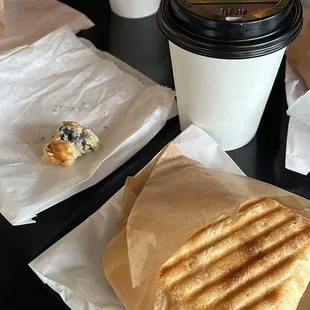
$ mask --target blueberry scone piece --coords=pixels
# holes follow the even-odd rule
[[[75,161],[79,157],[97,150],[101,146],[100,141],[93,131],[86,127],[82,126],[75,122],[63,122],[63,125],[59,128],[54,136],[50,142],[44,146],[43,150],[44,154],[42,157],[43,161],[48,164],[61,165],[66,167],[70,167]]]

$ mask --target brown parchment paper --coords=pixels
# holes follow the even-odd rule
[[[287,59],[292,67],[294,67],[304,80],[305,84],[310,88],[310,46],[309,42],[310,38],[310,23],[308,23],[305,32],[302,34],[300,34],[296,41],[289,46],[286,51]]]
[[[107,279],[126,308],[132,310],[145,309],[143,310],[153,309],[155,300],[160,269],[163,263],[197,231],[222,216],[228,215],[234,218],[242,204],[252,199],[263,197],[272,197],[287,206],[310,218],[310,202],[307,200],[265,183],[245,177],[216,171],[205,168],[200,164],[182,155],[174,145],[172,143],[152,161],[137,177],[129,179],[126,184],[123,205],[123,211],[118,226],[119,232],[109,245],[103,258],[103,263]],[[306,308],[299,307],[298,310],[310,309],[310,299],[304,298],[303,302],[307,304]]]
[[[5,9],[6,4],[6,0],[0,0],[0,38],[5,32],[5,27],[3,21],[4,7]]]

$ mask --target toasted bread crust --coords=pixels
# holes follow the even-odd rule
[[[250,207],[244,206],[234,221],[227,217],[217,221],[198,232],[162,266],[155,310],[208,309],[221,310],[276,309],[291,310],[296,309],[300,299],[310,280],[310,221],[271,199],[263,199]]]

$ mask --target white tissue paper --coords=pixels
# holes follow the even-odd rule
[[[6,219],[14,225],[19,225],[33,222],[31,219],[44,210],[69,197],[95,184],[119,167],[150,141],[164,125],[168,117],[175,95],[170,89],[158,86],[146,86],[134,77],[119,69],[112,61],[99,57],[98,52],[87,46],[76,37],[66,25],[33,44],[0,55],[0,143],[1,147],[0,164],[0,211]],[[41,160],[42,148],[52,136],[63,121],[75,121],[94,129],[104,146],[98,151],[77,160],[75,164],[69,168],[44,164]]]
[[[306,175],[310,172],[310,93],[308,88],[303,81],[302,77],[298,74],[296,70],[290,66],[290,64],[286,61],[286,76],[285,80],[286,86],[286,92],[288,105],[288,109],[287,113],[290,117],[288,130],[286,152],[286,158],[285,167],[290,170]],[[310,20],[310,1],[302,0],[304,11],[303,15],[304,19],[304,28],[305,30]]]
[[[5,27],[5,33],[0,40],[0,52],[6,50],[27,44],[31,44],[51,32],[65,25],[67,25],[75,32],[95,26],[88,17],[72,8],[56,0],[8,0],[4,12],[3,20]]]
[[[105,279],[102,264],[102,257],[109,242],[113,238],[115,226],[118,220],[121,208],[123,189],[121,189],[100,209],[80,225],[56,243],[29,264],[30,266],[42,281],[47,284],[60,295],[66,304],[73,310],[96,310],[100,309],[109,310],[124,310],[124,308]],[[206,133],[201,129],[192,124],[188,129],[175,139],[175,143],[182,153],[191,158],[200,162],[210,168],[242,175],[243,173],[240,169],[224,151],[220,149],[216,142]]]

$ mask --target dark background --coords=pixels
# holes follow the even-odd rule
[[[123,186],[127,176],[135,175],[149,161],[157,154],[160,149],[179,134],[178,118],[174,118],[168,122],[161,132],[145,147],[120,168],[98,184],[91,188],[76,195],[39,215],[37,219],[37,224],[18,227],[13,227],[0,215],[0,309],[68,309],[58,295],[41,282],[29,268],[27,264],[52,244],[82,222],[90,215],[98,209],[116,192]],[[89,30],[82,31],[78,35],[88,39],[94,43],[98,49],[107,51],[126,62],[159,83],[173,88],[173,78],[167,41],[157,29],[155,16],[137,20],[130,20],[119,17],[110,12],[108,0],[67,0],[63,2],[83,12],[97,25]],[[285,67],[285,61],[283,61],[256,137],[246,146],[229,154],[247,175],[278,186],[310,199],[309,178],[284,169],[285,157],[285,149],[288,120],[286,113],[286,105],[284,79]]]

